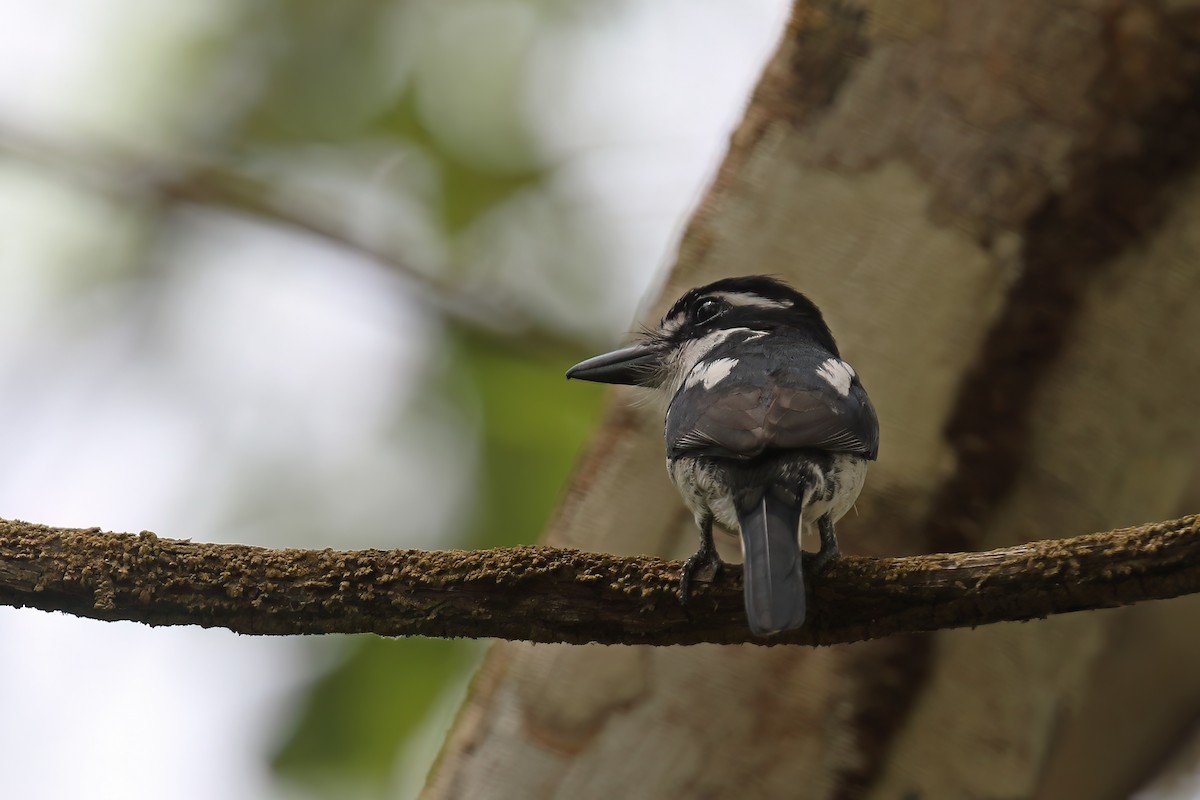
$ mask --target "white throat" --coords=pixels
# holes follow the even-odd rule
[[[693,382],[707,380],[711,382],[716,377],[715,373],[697,376],[694,372],[701,364],[713,350],[733,335],[741,333],[748,334],[748,341],[767,334],[744,327],[736,327],[715,330],[702,337],[690,340],[679,347],[671,354],[664,365],[664,379],[660,389],[664,401],[669,403],[691,377]]]

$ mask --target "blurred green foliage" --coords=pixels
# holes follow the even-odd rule
[[[382,0],[346,0],[334,4],[320,0],[289,0],[270,4],[271,12],[261,14],[255,21],[258,28],[255,46],[267,62],[266,84],[243,122],[242,136],[257,143],[287,143],[358,139],[382,109],[394,101],[405,85],[404,48],[397,38],[396,14],[408,4]]]
[[[243,122],[243,136],[258,147],[312,143],[352,146],[360,141],[384,139],[419,146],[436,168],[441,189],[438,216],[448,237],[461,232],[482,214],[521,189],[537,183],[544,175],[521,111],[522,78],[527,44],[541,3],[462,4],[449,13],[429,13],[420,2],[365,0],[331,3],[314,0],[288,0],[263,20],[268,82]]]
[[[261,89],[240,123],[238,143],[256,154],[316,145],[335,150],[395,141],[398,148],[418,148],[436,175],[436,191],[422,194],[450,252],[478,219],[548,177],[523,114],[526,60],[540,19],[555,12],[556,3],[539,0],[437,4],[384,0],[289,0],[262,6],[252,17],[264,70]],[[473,335],[446,323],[433,375],[424,375],[419,398],[405,413],[404,425],[420,424],[421,413],[457,409],[457,415],[478,425],[476,484],[465,530],[449,532],[446,546],[489,547],[536,541],[554,507],[574,461],[599,413],[600,388],[565,381],[563,372],[576,354],[564,354],[561,360],[523,356],[520,349]],[[479,643],[351,637],[336,662],[315,681],[299,703],[294,727],[272,756],[275,773],[314,796],[341,797],[350,786],[358,793],[385,795],[395,783],[398,756],[412,736],[430,735],[428,717],[451,687],[460,687],[483,649]],[[589,263],[578,252],[597,243],[558,225],[553,262]],[[581,304],[598,276],[561,274],[541,279],[577,287]],[[466,274],[473,265],[452,260],[444,267]]]
[[[463,332],[450,332],[444,344],[446,369],[440,381],[433,381],[421,403],[457,403],[465,417],[477,416],[480,427],[480,459],[472,520],[461,544],[468,547],[493,547],[535,541],[549,518],[580,448],[597,420],[602,390],[593,384],[568,383],[562,374],[567,362],[535,361],[514,353],[512,349]],[[357,636],[341,661],[314,684],[291,734],[272,762],[278,773],[309,788],[372,784],[382,793],[391,778],[398,752],[410,737],[424,732],[427,715],[446,689],[459,683],[478,652],[476,643],[445,640],[389,640]],[[338,788],[329,788],[327,796],[338,796]]]
[[[383,116],[373,123],[372,129],[421,146],[436,167],[440,180],[441,189],[438,215],[446,235],[453,236],[462,232],[485,212],[511,197],[520,190],[535,185],[546,176],[541,169],[498,170],[475,166],[440,147],[436,137],[426,129],[416,106],[414,94],[410,92],[400,97]]]
[[[399,747],[425,720],[448,681],[473,662],[470,647],[461,642],[421,639],[389,640],[376,637],[362,636],[349,638],[341,662],[315,682],[307,693],[294,731],[272,760],[275,771],[311,789],[321,788],[330,796],[339,796],[347,785],[383,789],[390,779]]]
[[[462,400],[478,405],[482,424],[479,505],[469,542],[475,547],[496,547],[534,541],[545,525],[566,481],[579,450],[596,423],[602,390],[599,386],[565,381],[564,369],[574,361],[559,363],[536,362],[479,337],[459,334],[453,347],[457,354],[452,361],[470,393]]]

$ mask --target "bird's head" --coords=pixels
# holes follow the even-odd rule
[[[801,337],[837,357],[837,346],[819,310],[808,298],[781,281],[767,276],[744,276],[725,279],[687,291],[670,309],[655,328],[647,330],[636,344],[585,360],[569,369],[566,377],[598,382],[674,389],[692,367],[716,347],[736,335],[747,343],[773,336]]]

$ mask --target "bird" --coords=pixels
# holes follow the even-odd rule
[[[777,278],[760,274],[725,278],[685,292],[655,327],[645,330],[634,345],[584,360],[567,370],[567,378],[651,388],[665,407],[664,428],[667,470],[699,528],[700,548],[684,562],[680,577],[680,598],[686,607],[694,577],[702,570],[716,578],[723,563],[714,546],[713,522],[740,538],[743,555],[744,604],[749,628],[758,637],[802,627],[808,613],[800,533],[816,528],[821,548],[811,559],[810,573],[815,575],[840,555],[834,525],[855,503],[865,481],[868,463],[878,457],[879,429],[877,414],[856,371],[844,359],[818,307],[806,296]]]

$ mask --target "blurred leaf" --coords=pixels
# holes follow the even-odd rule
[[[476,546],[502,546],[537,541],[566,483],[578,453],[597,421],[603,387],[565,380],[564,373],[569,364],[527,360],[476,336],[458,335],[456,365],[477,394],[482,420],[482,473],[475,531],[470,541]]]
[[[273,6],[278,10],[264,27],[265,45],[273,48],[275,54],[260,101],[245,125],[248,137],[273,142],[317,141],[360,137],[373,118],[402,91],[406,77],[409,48],[401,41],[406,29],[399,18],[405,4],[389,0],[344,0],[335,4],[321,0],[286,0]]]
[[[530,153],[518,112],[492,107],[490,116],[472,104],[472,92],[494,85],[485,59],[466,66],[449,52],[424,65],[425,114],[419,109],[417,85],[395,71],[407,68],[403,61],[390,60],[385,47],[400,34],[394,3],[363,0],[333,5],[313,0],[291,0],[280,7],[279,34],[285,44],[249,131],[268,142],[349,138],[410,142],[422,147],[438,171],[439,218],[448,237],[463,232],[484,214],[546,177]],[[419,418],[422,405],[441,415],[449,405],[479,423],[478,482],[466,530],[448,532],[447,540],[459,546],[499,546],[537,540],[555,506],[579,450],[597,419],[602,388],[564,380],[568,357],[561,363],[528,360],[483,338],[452,328],[445,338],[441,373],[423,376],[424,390],[410,413]],[[319,795],[342,798],[348,785],[383,791],[390,783],[398,754],[410,737],[419,734],[443,691],[462,680],[478,644],[422,639],[392,640],[360,637],[349,644],[343,658],[313,685],[292,732],[273,759],[274,770]],[[485,22],[497,13],[482,5],[455,7],[453,25],[442,30],[443,38],[456,41],[457,32],[491,33]],[[514,77],[527,46],[496,46],[489,50]],[[428,93],[461,79],[474,82],[451,97],[438,95],[434,104]],[[507,41],[521,43],[527,31],[515,23]],[[429,71],[437,66],[455,73],[444,80]],[[467,136],[484,137],[487,147],[471,147]],[[517,104],[516,89],[505,96],[504,103]],[[442,127],[431,129],[430,107]],[[483,21],[465,19],[477,10]]]
[[[393,0],[351,0],[340,4],[316,0],[286,0],[267,24],[261,24],[277,53],[266,72],[267,83],[245,124],[244,136],[260,144],[350,141],[382,136],[419,144],[436,164],[441,187],[438,214],[448,236],[462,231],[482,214],[521,189],[538,182],[544,177],[516,111],[501,114],[467,106],[457,127],[444,122],[442,135],[434,135],[419,114],[411,73],[421,51],[419,23],[429,24],[447,15]],[[425,81],[454,86],[470,81],[472,75],[459,75],[453,54],[433,54],[439,57],[424,69]],[[491,159],[497,163],[462,158],[458,151],[497,150],[510,157]],[[457,16],[486,23],[487,4],[472,9],[460,8]],[[475,79],[499,70],[520,74],[512,65],[490,71],[477,64]],[[515,96],[502,102],[501,109],[518,104]]]
[[[522,358],[479,337],[456,331],[447,336],[446,370],[440,379],[432,376],[423,403],[458,403],[481,416],[481,471],[470,532],[458,539],[472,546],[500,546],[536,540],[554,507],[580,447],[587,439],[599,413],[600,387],[564,380],[565,364],[549,364]],[[294,730],[274,758],[276,772],[328,797],[342,797],[347,785],[386,787],[401,747],[422,725],[444,689],[460,680],[473,662],[474,643],[421,639],[388,640],[375,637],[358,637],[341,662],[314,683]]]
[[[544,32],[538,5],[527,0],[460,0],[432,5],[437,11],[423,17],[422,50],[413,74],[412,84],[415,106],[424,125],[440,143],[439,149],[474,167],[494,173],[523,173],[541,164],[541,152],[531,131],[527,103],[530,56],[536,49],[538,37]]]
[[[375,121],[373,129],[391,137],[400,138],[421,145],[436,165],[441,182],[441,204],[438,212],[446,234],[452,236],[464,230],[481,215],[522,189],[537,184],[545,178],[545,172],[541,170],[511,171],[493,171],[473,166],[457,158],[439,143],[422,124],[416,109],[412,93],[406,93],[384,114]],[[486,131],[480,131],[480,135],[487,135]]]
[[[412,639],[396,640],[364,636],[355,638],[343,661],[316,682],[306,696],[298,724],[273,758],[272,766],[277,773],[312,788],[329,787],[328,796],[339,796],[346,785],[375,786],[382,790],[389,782],[401,744],[421,725],[451,678],[460,675],[472,662],[473,643],[452,640]]]

